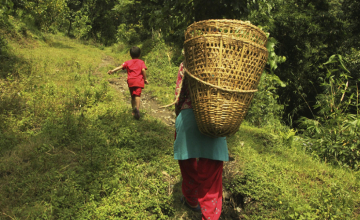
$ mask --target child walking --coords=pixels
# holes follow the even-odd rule
[[[127,71],[128,76],[127,77],[127,81],[131,96],[132,113],[136,120],[140,118],[140,111],[139,113],[140,105],[140,98],[142,90],[144,87],[144,83],[148,85],[148,82],[146,76],[146,72],[147,68],[143,60],[138,59],[140,56],[141,52],[140,48],[134,46],[130,50],[130,55],[132,59],[125,62],[120,66],[112,70],[108,70],[108,74],[112,74],[117,71],[121,69],[126,69]]]

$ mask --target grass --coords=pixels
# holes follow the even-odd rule
[[[172,160],[171,144],[172,130],[155,119],[146,116],[139,123],[131,117],[129,106],[125,105],[119,95],[110,89],[106,80],[109,65],[103,65],[102,60],[110,51],[100,52],[96,47],[86,46],[60,36],[48,35],[45,42],[34,41],[24,48],[18,48],[16,42],[9,44],[17,55],[27,61],[32,66],[26,74],[19,70],[19,76],[10,80],[3,80],[9,92],[16,87],[18,88],[9,95],[3,93],[1,101],[14,94],[23,98],[20,104],[4,106],[3,117],[7,118],[2,134],[10,141],[10,133],[5,128],[12,129],[17,138],[23,136],[22,142],[1,149],[0,176],[1,210],[4,217],[13,218],[71,218],[115,218],[121,216],[131,218],[164,218],[165,213],[173,213],[168,201],[171,200],[169,184],[177,173],[176,161]],[[149,199],[156,195],[156,199]],[[17,110],[21,104],[21,110]]]
[[[177,162],[173,159],[172,144],[174,128],[168,127],[155,118],[146,115],[139,121],[132,119],[130,107],[122,101],[123,97],[109,86],[107,71],[129,58],[126,46],[120,44],[116,47],[99,49],[96,45],[85,45],[60,35],[45,35],[41,37],[24,39],[8,36],[8,58],[4,62],[0,80],[0,190],[0,219],[199,219],[196,215],[179,203],[181,178]],[[228,139],[231,161],[225,164],[224,177],[224,188],[229,195],[225,197],[222,219],[359,219],[359,173],[335,167],[317,160],[303,151],[300,139],[294,138],[293,143],[284,141],[268,129],[258,129],[244,123],[236,135]],[[164,105],[172,101],[173,84],[178,70],[169,60],[170,52],[161,53],[162,42],[156,45],[150,45],[144,57],[148,68],[150,84],[148,88]]]
[[[240,217],[254,219],[359,219],[357,211],[353,212],[359,204],[359,173],[350,170],[346,170],[323,163],[306,154],[301,148],[301,141],[295,141],[292,147],[281,145],[270,136],[266,130],[257,129],[249,126],[243,125],[239,132],[230,140],[230,145],[236,147],[232,148],[232,152],[237,159],[242,175],[237,176],[227,181],[227,186],[234,194],[234,198],[240,198],[243,200],[238,202],[242,204],[244,210]]]

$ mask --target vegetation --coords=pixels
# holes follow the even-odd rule
[[[223,0],[213,4],[204,0],[179,1],[171,0],[133,1],[98,1],[57,0],[27,1],[0,0],[0,219],[198,219],[197,215],[186,209],[179,201],[181,180],[178,166],[172,155],[172,140],[174,130],[143,111],[144,116],[139,122],[132,119],[130,106],[124,103],[122,96],[109,85],[107,71],[129,59],[128,50],[133,45],[139,46],[147,66],[150,84],[146,90],[162,104],[168,104],[173,100],[176,75],[179,63],[183,60],[181,53],[184,29],[192,22],[211,18],[247,19],[269,33],[269,60],[245,121],[237,134],[228,139],[231,161],[225,164],[224,177],[225,202],[222,219],[359,219],[360,194],[359,78],[359,2],[347,0],[285,1],[279,0],[245,1]]]
[[[19,71],[18,76],[8,76],[6,80],[2,80],[1,105],[1,172],[1,212],[3,218],[59,218],[63,219],[74,218],[93,218],[98,219],[110,217],[133,218],[149,218],[157,219],[174,213],[170,200],[167,178],[161,171],[172,176],[178,173],[176,163],[172,158],[171,144],[172,130],[156,120],[147,117],[138,124],[132,119],[129,107],[125,105],[118,95],[109,88],[105,73],[111,67],[101,59],[109,53],[90,45],[83,45],[60,36],[45,35],[46,41],[31,41],[17,54],[27,61],[17,68],[25,69],[28,71]],[[16,41],[9,44],[15,50],[20,49]],[[156,198],[150,200],[156,194]]]
[[[359,187],[358,174],[342,169],[332,167],[313,158],[305,152],[303,142],[294,137],[291,131],[282,138],[280,140],[269,135],[269,131],[242,125],[242,129],[230,140],[232,146],[238,146],[232,149],[232,153],[235,155],[239,167],[238,174],[233,176],[231,181],[225,185],[234,193],[238,203],[243,205],[244,211],[241,216],[242,218],[255,219],[358,219],[359,217],[357,213],[358,201],[357,196]],[[286,138],[285,136],[294,138]]]
[[[358,170],[360,167],[359,161],[360,153],[359,149],[360,143],[359,129],[360,125],[359,114],[359,98],[358,83],[360,79],[357,79],[355,84],[349,83],[351,77],[347,74],[351,73],[345,67],[341,56],[332,56],[326,64],[329,65],[334,63],[338,63],[339,68],[328,70],[328,74],[323,80],[324,93],[317,96],[317,102],[315,106],[320,111],[314,119],[303,118],[301,125],[306,129],[304,132],[308,138],[309,144],[308,150],[317,153],[317,155],[325,160]],[[354,111],[356,114],[349,113]]]

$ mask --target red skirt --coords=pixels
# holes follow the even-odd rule
[[[191,206],[197,206],[197,204],[200,204],[202,215],[203,220],[218,220],[221,214],[222,204],[222,183],[223,161],[212,160],[210,159],[201,158],[197,161],[198,160],[194,158],[184,160],[179,160],[179,163],[182,175],[183,180],[182,185],[182,192],[185,198]]]

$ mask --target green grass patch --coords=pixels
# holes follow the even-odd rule
[[[230,139],[231,152],[238,162],[239,172],[242,175],[237,175],[231,180],[226,180],[226,186],[233,192],[238,204],[244,209],[240,216],[249,219],[358,219],[358,214],[356,210],[359,204],[359,191],[360,187],[359,180],[359,173],[349,170],[333,167],[330,165],[314,160],[312,156],[305,154],[299,141],[295,142],[293,147],[287,147],[278,143],[268,132],[267,130],[255,128],[243,125],[238,133]]]
[[[23,219],[27,218],[64,219],[74,218],[79,219],[108,219],[114,218],[165,219],[174,214],[171,182],[179,175],[177,164],[172,155],[172,146],[173,129],[146,115],[139,122],[133,119],[130,108],[122,102],[120,96],[108,86],[106,71],[110,68],[111,63],[104,63],[103,58],[112,52],[107,50],[101,51],[94,46],[81,44],[58,35],[46,35],[47,41],[35,41],[22,48],[14,42],[9,43],[16,56],[26,61],[17,68],[9,69],[10,73],[7,78],[1,80],[2,89],[1,98],[1,118],[5,120],[1,127],[2,138],[0,153],[1,157],[0,168],[0,209],[3,217]]]

